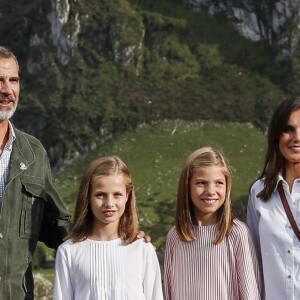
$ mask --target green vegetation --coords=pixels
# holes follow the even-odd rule
[[[232,167],[233,175],[233,189],[232,194],[235,210],[239,217],[245,218],[247,195],[250,184],[258,177],[261,170],[265,148],[265,136],[249,124],[225,123],[219,123],[208,121],[189,122],[181,120],[165,120],[159,122],[141,126],[136,130],[130,131],[121,135],[115,140],[108,141],[102,146],[79,159],[77,163],[67,168],[57,179],[56,183],[61,194],[68,205],[71,212],[73,212],[77,189],[81,175],[89,163],[98,156],[109,155],[118,155],[125,161],[132,173],[136,188],[137,194],[139,215],[141,223],[140,227],[150,235],[154,243],[158,247],[158,251],[162,256],[166,234],[174,222],[175,201],[179,176],[184,161],[191,152],[202,146],[209,145],[221,148],[227,156]]]
[[[72,212],[79,178],[88,163],[98,155],[113,154],[120,155],[131,169],[137,189],[141,228],[151,236],[162,262],[166,233],[173,223],[178,176],[185,157],[196,148],[208,144],[221,147],[227,155],[233,168],[233,196],[235,210],[240,217],[245,216],[248,187],[261,170],[266,139],[258,128],[264,131],[273,108],[287,95],[299,93],[300,56],[297,50],[292,58],[286,58],[276,49],[261,42],[254,43],[240,36],[230,21],[222,16],[211,17],[204,13],[191,12],[180,0],[92,0],[68,1],[71,10],[67,11],[67,1],[56,2],[59,13],[62,31],[52,23],[55,13],[50,2],[39,0],[23,0],[12,5],[9,0],[2,0],[0,4],[1,15],[0,30],[3,45],[10,47],[16,54],[20,62],[22,83],[22,96],[14,122],[17,126],[40,139],[49,153],[54,170],[71,163],[57,179],[58,188]],[[299,28],[291,18],[284,26],[283,35],[288,41],[295,36],[299,38]],[[43,251],[38,249],[37,256],[43,256]],[[268,1],[269,6],[275,5],[275,1]],[[61,34],[56,41],[54,32]],[[63,18],[68,20],[65,24],[61,24]]]
[[[77,189],[81,176],[89,163],[97,157],[107,155],[118,155],[125,161],[132,174],[137,194],[137,200],[140,222],[140,228],[150,235],[155,246],[161,263],[163,262],[164,246],[167,233],[174,223],[174,217],[177,187],[180,172],[186,157],[193,151],[202,146],[210,145],[222,149],[229,161],[232,168],[233,178],[232,198],[236,215],[244,220],[246,211],[248,190],[250,185],[260,174],[262,167],[267,137],[248,123],[243,124],[223,122],[201,121],[190,122],[181,120],[164,120],[148,125],[144,124],[135,130],[129,131],[119,136],[115,139],[109,140],[104,144],[83,156],[74,164],[66,168],[56,179],[56,185],[73,215]]]
[[[53,44],[53,33],[49,22],[45,22],[45,15],[50,15],[52,7],[41,0],[35,0],[35,7],[27,0],[14,7],[18,22],[13,27],[9,18],[10,9],[7,0],[0,6],[4,20],[0,25],[0,33],[3,38],[2,43],[11,47],[20,59],[23,88],[21,101],[15,119],[16,125],[41,139],[50,155],[53,167],[61,167],[66,161],[89,151],[104,139],[135,128],[143,122],[150,123],[162,118],[192,120],[214,120],[234,122],[250,122],[263,130],[275,105],[291,92],[296,93],[299,85],[299,58],[286,59],[275,49],[262,42],[252,42],[240,36],[229,20],[221,16],[214,17],[190,11],[181,1],[169,0],[133,0],[105,1],[86,0],[69,2],[68,22],[62,26],[59,50]],[[286,31],[293,34],[296,28],[292,23],[286,25]],[[62,10],[66,8],[62,1],[57,4]],[[76,30],[79,23],[81,28],[77,37]],[[72,49],[72,38],[77,41]],[[34,45],[29,45],[29,41],[35,41]]]
[[[54,272],[53,268],[43,268],[45,269],[40,269],[37,271],[35,272],[37,272],[43,276],[44,278],[48,280],[52,283],[54,282]]]
[[[33,269],[38,269],[44,267],[41,265],[45,262],[46,258],[46,253],[44,244],[40,243],[39,243],[36,248],[34,256],[32,260],[32,265]]]

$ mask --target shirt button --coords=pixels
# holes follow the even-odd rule
[[[291,275],[288,275],[289,280],[291,277]]]
[[[291,251],[289,250],[286,252],[291,253]]]
[[[287,228],[291,229],[293,227],[290,226]]]

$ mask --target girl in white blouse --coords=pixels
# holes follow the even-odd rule
[[[259,257],[260,266],[263,273],[266,300],[296,300],[300,299],[300,236],[295,235],[300,225],[300,97],[294,97],[285,100],[276,108],[271,119],[268,130],[268,144],[263,171],[259,179],[252,185],[249,198],[247,214],[247,222],[251,232]],[[290,221],[287,213],[284,207],[284,197],[290,211],[291,217],[294,221]],[[283,200],[280,196],[280,190],[282,190]],[[293,222],[296,226],[291,226]]]
[[[100,300],[159,300],[163,299],[159,263],[153,245],[149,243],[145,243],[143,239],[135,241],[138,228],[138,220],[136,208],[136,200],[131,176],[127,167],[120,158],[112,156],[97,159],[90,164],[83,176],[80,185],[75,210],[74,225],[66,240],[58,249],[56,257],[54,292],[54,300]]]
[[[175,226],[168,232],[165,257],[165,273],[164,277],[165,291],[165,299],[170,300],[236,300],[240,299],[255,300],[261,299],[261,282],[257,259],[247,226],[239,220],[233,219],[232,215],[230,194],[231,186],[231,175],[229,167],[221,152],[210,147],[204,147],[193,152],[187,159],[180,176],[177,198]]]

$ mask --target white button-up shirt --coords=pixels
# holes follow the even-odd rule
[[[3,151],[0,156],[0,206],[1,206],[7,179],[9,172],[9,165],[13,142],[15,138],[15,134],[12,126],[10,122],[9,123],[9,138],[5,146]]]
[[[247,222],[256,248],[258,253],[264,279],[265,291],[265,300],[300,300],[300,243],[293,231],[286,214],[278,192],[277,187],[268,202],[264,202],[257,198],[257,194],[263,189],[264,180],[258,180],[252,185],[248,203]],[[300,179],[296,179],[293,184],[292,193],[289,192],[289,187],[286,181],[280,176],[279,180],[283,180],[283,186],[288,203],[298,226],[300,229]]]

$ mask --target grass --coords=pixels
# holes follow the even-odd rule
[[[109,155],[118,155],[123,159],[131,171],[136,188],[138,208],[140,220],[140,228],[150,235],[153,243],[157,248],[157,253],[162,264],[163,260],[165,239],[168,231],[174,223],[175,201],[179,175],[185,159],[193,151],[202,146],[210,145],[222,149],[229,161],[232,168],[233,178],[232,198],[235,210],[240,217],[245,217],[248,191],[250,185],[258,176],[262,168],[266,139],[263,133],[254,128],[250,124],[220,123],[209,121],[188,122],[180,120],[166,120],[150,125],[142,125],[136,130],[123,134],[115,140],[108,141],[101,145],[95,150],[82,157],[57,177],[56,184],[60,193],[65,200],[72,214],[73,213],[75,197],[80,178],[88,164],[98,156]]]
[[[140,126],[137,130],[126,133],[114,140],[108,141],[92,152],[81,158],[73,165],[68,167],[58,178],[56,183],[59,191],[68,204],[70,210],[73,214],[76,191],[81,175],[89,163],[98,156],[109,155],[118,155],[125,161],[131,171],[136,188],[141,228],[151,235],[152,240],[159,248],[164,246],[165,237],[174,220],[175,200],[179,175],[185,159],[193,151],[199,147],[209,145],[221,148],[228,158],[233,172],[233,181],[232,196],[235,209],[240,217],[245,217],[248,190],[250,185],[259,174],[262,168],[263,159],[265,148],[265,135],[248,124],[224,123],[217,123],[210,121],[189,122],[178,120],[165,120],[148,126]]]
[[[44,269],[40,269],[36,271],[36,272],[40,273],[43,277],[51,282],[54,282],[54,272],[53,268],[48,268]]]
[[[202,10],[202,13],[194,12],[183,3],[175,0],[167,0],[163,1],[155,0],[148,1],[132,0],[138,9],[145,11],[152,12],[165,18],[165,20],[169,20],[170,24],[174,24],[176,34],[181,42],[193,49],[200,44],[217,50],[224,64],[234,65],[245,75],[246,73],[248,79],[255,74],[268,78],[275,84],[279,86],[284,90],[288,84],[292,81],[290,65],[280,54],[277,49],[269,45],[263,41],[254,42],[242,36],[234,26],[234,21],[220,14],[212,16]],[[163,41],[171,34],[166,29],[167,35],[161,40]],[[162,32],[155,32],[155,36],[159,36]]]

